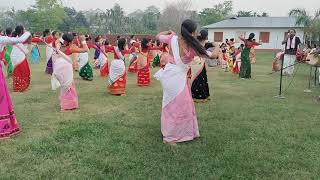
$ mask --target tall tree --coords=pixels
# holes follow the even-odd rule
[[[311,43],[314,36],[319,36],[319,41],[320,39],[320,30],[318,27],[318,26],[320,23],[320,9],[316,10],[314,15],[313,16],[308,13],[305,9],[303,9],[297,8],[299,9],[293,9],[289,12],[289,16],[292,16],[297,18],[296,24],[299,25],[303,25],[304,27],[305,35],[307,40],[309,37],[309,42]]]
[[[6,10],[2,12],[1,11],[0,17],[1,27],[13,27],[17,25],[18,23],[17,13],[14,8],[12,8],[7,10]]]
[[[73,32],[84,33],[89,31],[89,24],[83,12],[79,11],[78,13],[74,8],[65,7],[64,9],[65,13],[65,18],[64,18],[62,23],[59,26],[59,30],[66,32],[70,32],[71,31]]]
[[[147,33],[151,33],[156,31],[157,29],[157,24],[158,20],[160,17],[160,12],[159,8],[158,8],[154,6],[149,6],[144,12],[142,17],[142,21],[144,29],[145,29],[144,32]]]
[[[192,11],[190,11],[191,6],[192,8],[192,4],[191,0],[179,0],[179,1],[168,4],[167,5],[163,11],[163,12],[160,17],[158,23],[158,31],[169,30],[169,29],[175,31],[176,33],[180,33],[181,24],[184,19],[189,18],[193,15]]]
[[[206,8],[204,9],[199,13],[200,23],[202,26],[207,25],[218,22],[227,18],[231,16],[232,15],[233,7],[233,2],[231,1],[225,1],[225,2],[214,5],[212,8]]]
[[[37,22],[34,26],[38,29],[44,29],[48,28],[52,29],[57,28],[60,23],[62,22],[65,15],[65,13],[64,9],[60,0],[36,0],[36,5],[31,8],[35,11],[34,15],[36,20],[37,18]]]

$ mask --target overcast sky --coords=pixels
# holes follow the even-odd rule
[[[266,12],[273,16],[286,16],[291,8],[305,8],[309,11],[313,13],[316,8],[320,8],[320,0],[262,0],[233,0],[235,12],[242,10],[252,10],[260,12]],[[104,9],[111,8],[114,3],[119,3],[121,7],[123,7],[126,12],[131,12],[138,9],[144,9],[148,6],[153,5],[163,8],[167,2],[173,2],[176,0],[62,0],[65,5],[74,7],[79,10],[95,9],[97,8]],[[17,9],[25,9],[30,5],[34,4],[35,0],[0,0],[0,7],[14,7]],[[207,7],[210,7],[214,4],[225,1],[223,0],[192,0],[193,4],[193,8],[196,10],[200,10]]]

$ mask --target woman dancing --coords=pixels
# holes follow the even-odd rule
[[[115,95],[125,96],[126,84],[126,78],[125,59],[124,55],[133,53],[132,52],[132,50],[127,50],[125,47],[126,43],[126,39],[122,38],[119,38],[117,42],[118,46],[117,47],[109,46],[107,47],[107,51],[113,52],[114,56],[114,60],[112,60],[110,68],[110,71],[108,83],[108,87],[107,87],[110,94]]]
[[[192,66],[192,80],[191,78],[192,85],[191,89],[192,93],[192,96],[195,102],[205,102],[209,100],[210,94],[207,75],[205,60],[204,58],[200,58],[199,60],[201,61],[194,66]],[[198,35],[197,38],[203,47],[204,47],[206,42],[208,39],[208,34],[207,30],[202,30],[201,29],[199,37]]]
[[[20,132],[20,129],[13,109],[13,105],[11,99],[7,86],[4,74],[2,71],[1,62],[0,65],[0,139],[9,138],[14,135]],[[22,43],[26,41],[30,36],[31,35],[29,32],[25,32],[22,36],[16,38],[12,37],[0,36],[0,48],[1,52],[3,50],[5,45],[8,44],[13,44]]]
[[[170,57],[167,64],[165,65],[164,69],[160,69],[155,75],[156,79],[160,80],[163,88],[163,97],[161,119],[161,129],[163,137],[163,142],[173,145],[180,142],[190,141],[196,138],[200,137],[196,113],[187,76],[190,69],[189,63],[193,60],[196,55],[203,57],[208,57],[207,51],[196,38],[196,34],[197,24],[191,20],[185,20],[181,26],[181,36],[179,37],[170,31],[163,32],[157,35],[157,39],[164,43],[169,44],[170,49]]]
[[[145,87],[150,85],[150,63],[149,65],[150,60],[148,55],[149,51],[149,39],[145,38],[144,38],[141,43],[141,51],[138,55],[137,66],[138,64],[137,82],[138,86]]]
[[[243,41],[245,43],[245,47],[242,52],[241,55],[241,64],[240,73],[239,75],[241,79],[250,79],[251,77],[251,67],[250,54],[251,48],[253,48],[255,46],[261,45],[261,44],[254,41],[255,34],[253,33],[251,33],[248,39],[244,39],[243,37],[239,37],[239,39]]]
[[[92,68],[89,63],[89,53],[87,52],[83,52],[85,53],[79,53],[79,65],[80,69],[79,73],[80,77],[82,77],[83,80],[92,81],[93,79],[93,72]],[[85,36],[87,44],[89,49],[94,47],[90,41],[91,41],[91,37],[88,35]],[[80,48],[83,48],[83,45],[80,45]],[[90,48],[89,46],[90,44]]]
[[[80,40],[83,48],[79,48],[72,43],[73,39],[74,38],[72,34],[67,33],[62,36],[62,38],[58,39],[55,44],[56,48],[53,54],[53,64],[54,70],[52,76],[52,87],[54,91],[61,86],[60,98],[60,102],[61,112],[65,112],[79,108],[78,101],[78,97],[75,84],[73,77],[72,54],[75,53],[83,53],[88,51],[88,47],[85,40],[85,36],[80,36]]]
[[[27,59],[27,55],[29,51],[25,45],[21,43],[18,43],[13,45],[13,47],[11,55],[11,59],[13,67],[13,91],[16,92],[23,92],[25,91],[29,88],[31,79],[31,74],[29,64]],[[24,33],[24,27],[22,26],[17,26],[14,33],[13,34],[14,37],[19,37],[23,35]]]

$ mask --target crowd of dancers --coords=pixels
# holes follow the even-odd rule
[[[31,44],[31,63],[39,63],[41,57],[38,45],[43,42],[46,46],[46,67],[44,71],[51,76],[51,85],[53,90],[60,88],[60,94],[59,99],[61,112],[71,111],[79,108],[78,96],[76,85],[74,81],[74,72],[78,73],[83,80],[90,81],[94,80],[93,71],[97,70],[101,76],[107,79],[106,91],[115,96],[126,96],[126,73],[137,73],[137,85],[141,87],[148,87],[151,82],[151,73],[150,68],[159,67],[159,71],[153,76],[160,81],[163,89],[163,97],[161,119],[161,129],[164,143],[173,144],[192,140],[200,136],[198,128],[197,119],[194,102],[205,102],[210,100],[206,63],[210,66],[221,66],[224,70],[239,74],[240,78],[246,79],[251,78],[251,63],[255,63],[254,46],[261,45],[254,40],[254,34],[250,34],[249,39],[239,38],[245,43],[236,49],[233,38],[220,45],[208,42],[208,31],[202,30],[197,36],[196,32],[197,26],[193,20],[185,20],[181,26],[181,34],[176,34],[172,31],[160,32],[154,40],[144,38],[140,40],[133,35],[129,40],[118,36],[114,46],[100,35],[93,39],[88,35],[78,35],[74,33],[63,33],[56,31],[45,30],[42,36],[37,36],[25,31],[24,26],[18,26],[13,30],[9,28],[0,36],[0,64],[2,72],[0,74],[0,138],[7,138],[19,132],[19,126],[16,119],[6,82],[5,74],[12,78],[13,92],[23,93],[29,89],[31,74],[28,58],[28,44]],[[90,49],[94,49],[94,58],[90,64],[89,55]]]

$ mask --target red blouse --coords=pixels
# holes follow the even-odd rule
[[[53,36],[48,36],[44,38],[44,40],[47,44],[51,44],[54,43],[54,39]]]
[[[105,47],[106,52],[112,52],[114,55],[114,59],[121,59],[117,56],[119,55],[117,54],[114,46],[107,45],[106,47],[105,45]],[[120,51],[123,56],[126,54],[130,54],[136,51],[133,51],[133,49],[130,49],[128,50],[122,50]]]
[[[37,44],[41,42],[42,41],[41,38],[37,37],[33,37],[31,40],[32,43],[36,43]]]
[[[253,41],[248,41],[245,39],[241,37],[239,37],[240,40],[244,42],[245,42],[246,48],[250,48],[261,45],[260,43]]]

